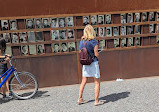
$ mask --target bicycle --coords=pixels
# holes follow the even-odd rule
[[[36,77],[32,74],[28,72],[18,72],[17,73],[16,68],[13,67],[12,62],[13,56],[11,56],[10,59],[9,63],[11,67],[3,74],[0,76],[0,80],[3,76],[5,78],[1,81],[0,85],[0,89],[2,86],[11,75],[13,73],[15,74],[10,78],[9,83],[9,90],[11,94],[14,98],[20,99],[24,99],[23,100],[31,98],[37,93],[38,89],[38,83]]]

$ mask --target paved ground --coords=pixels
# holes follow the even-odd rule
[[[27,100],[15,100],[5,101],[5,102],[0,99],[0,112],[159,112],[159,77],[152,77],[148,78],[142,78],[138,79],[126,80],[122,82],[115,82],[117,81],[109,82],[102,82],[101,84],[101,88],[100,99],[106,100],[106,104],[96,107],[94,105],[94,84],[87,84],[84,93],[84,99],[89,100],[89,103],[81,105],[77,105],[78,94],[78,90],[80,85],[74,85],[58,87],[40,89],[37,96],[33,99]]]

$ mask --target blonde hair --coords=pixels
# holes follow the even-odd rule
[[[91,25],[86,25],[86,27],[84,29],[84,35],[80,38],[83,39],[88,40],[86,39],[90,40],[95,38],[96,36],[94,29]]]

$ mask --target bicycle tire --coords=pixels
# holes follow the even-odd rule
[[[38,83],[36,77],[32,74],[28,72],[18,72],[17,75],[21,81],[23,83],[21,84],[25,84],[23,86],[20,84],[15,76],[15,75],[10,79],[9,84],[9,89],[11,93],[15,98],[24,100],[27,99],[31,98],[37,93],[38,89]],[[35,86],[32,86],[32,82],[34,85]],[[30,78],[29,80],[26,78]],[[29,86],[31,87],[33,88],[29,88]],[[15,90],[14,88],[15,86]]]

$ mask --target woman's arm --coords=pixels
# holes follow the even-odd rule
[[[99,57],[98,49],[98,45],[97,44],[94,48],[94,53],[96,57]]]

